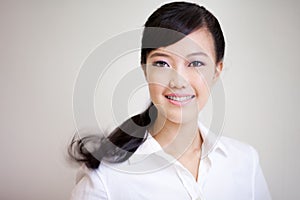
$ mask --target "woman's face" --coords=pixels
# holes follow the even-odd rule
[[[158,110],[158,117],[162,117],[176,123],[184,123],[198,118],[198,114],[206,103],[209,97],[211,87],[218,77],[222,69],[222,62],[215,63],[216,58],[213,39],[209,31],[204,28],[200,28],[177,42],[166,47],[162,47],[154,50],[149,53],[144,71],[149,87],[150,96],[152,101]]]

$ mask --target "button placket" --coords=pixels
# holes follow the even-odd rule
[[[174,166],[177,174],[181,181],[183,185],[187,191],[190,196],[192,200],[196,200],[199,199],[204,200],[204,198],[202,194],[202,190],[201,189],[195,180],[192,174],[177,161]]]
[[[199,186],[201,189],[202,191],[205,186],[208,174],[211,167],[211,162],[208,156],[204,157],[206,158],[201,159],[198,171],[198,182],[196,182],[200,185]]]

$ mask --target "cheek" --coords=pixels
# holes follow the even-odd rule
[[[210,89],[212,85],[212,74],[207,72],[203,72],[201,73],[196,73],[198,74],[190,78],[190,83],[191,85],[194,89],[196,93],[197,99],[197,103],[200,110],[201,110],[206,103],[209,97],[210,93]]]
[[[214,74],[213,70],[201,70],[197,71],[191,79],[192,79],[192,85],[196,86],[197,90],[199,90],[205,92],[205,91],[208,92],[212,86],[213,82],[213,78]]]
[[[153,102],[153,103],[157,103],[161,100],[159,99],[162,98],[162,93],[163,95],[164,88],[161,84],[155,83],[150,83],[148,84],[150,96]]]
[[[170,69],[166,69],[151,67],[150,66],[147,70],[147,79],[149,86],[152,85],[158,87],[156,86],[160,86],[167,87],[168,85],[168,79],[170,75],[171,70]]]
[[[201,78],[201,79],[194,80],[190,82],[191,85],[194,89],[196,93],[197,98],[198,96],[198,101],[200,98],[200,100],[207,97],[205,96],[208,96],[209,90],[209,88],[206,81],[205,80]]]
[[[168,87],[169,82],[168,81],[169,74],[169,70],[157,68],[150,68],[149,70],[148,68],[146,79],[147,77],[148,86],[151,99],[153,103],[160,103],[161,100],[162,102],[163,95],[162,95],[164,92]]]

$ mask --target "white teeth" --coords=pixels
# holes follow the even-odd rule
[[[189,95],[191,96],[176,97],[178,96],[166,96],[167,98],[172,100],[179,101],[185,101],[190,99],[193,98],[193,95]]]

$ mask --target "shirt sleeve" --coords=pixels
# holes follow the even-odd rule
[[[259,163],[259,159],[258,154],[256,150],[252,148],[254,157],[254,161],[253,182],[253,192],[254,200],[270,200],[272,199],[269,191],[268,186],[264,177],[261,167]]]
[[[102,180],[95,170],[91,170],[83,166],[81,168],[77,174],[76,180],[76,184],[72,192],[70,200],[107,200],[108,198],[106,190]]]

